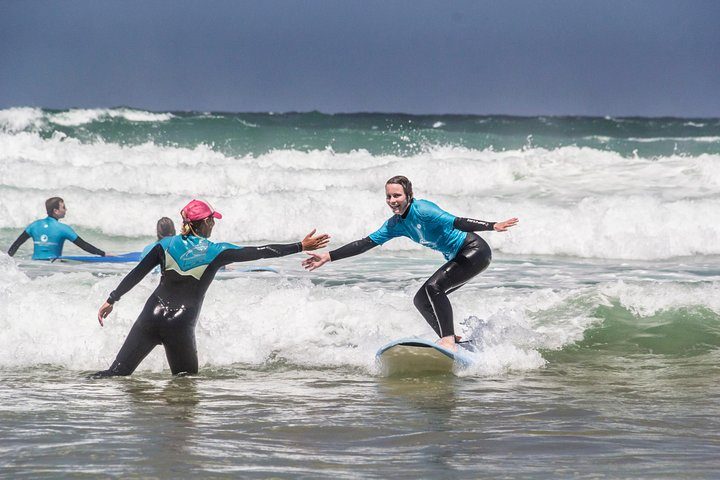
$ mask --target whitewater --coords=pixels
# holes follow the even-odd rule
[[[671,459],[660,438],[694,452],[698,477],[714,471],[718,440],[709,433],[717,418],[717,380],[720,340],[720,122],[716,119],[430,116],[378,114],[150,112],[130,108],[53,110],[17,108],[0,110],[0,342],[1,403],[15,402],[24,387],[31,397],[57,383],[60,396],[40,403],[49,413],[70,399],[73,388],[96,400],[105,398],[127,415],[136,407],[118,406],[123,395],[158,395],[166,400],[160,415],[177,415],[176,404],[195,413],[178,428],[217,427],[230,420],[219,405],[240,409],[267,401],[277,405],[267,430],[261,420],[247,420],[266,435],[275,436],[297,397],[300,429],[286,432],[288,438],[326,441],[314,427],[321,404],[346,414],[335,419],[338,436],[349,438],[328,461],[327,476],[354,477],[343,449],[359,448],[358,475],[393,475],[392,460],[378,465],[369,450],[362,454],[363,434],[385,443],[391,458],[427,473],[435,464],[402,460],[412,441],[401,434],[410,426],[463,422],[472,431],[506,431],[520,447],[535,453],[538,463],[508,464],[514,474],[556,478],[571,461],[548,447],[554,433],[577,437],[575,454],[588,453],[587,459],[575,464],[581,473],[618,473],[612,466],[632,461],[641,476],[682,474],[684,462]],[[222,213],[211,240],[248,245],[298,241],[313,228],[332,235],[331,249],[369,235],[391,215],[384,201],[384,181],[398,173],[412,179],[416,197],[431,200],[453,215],[496,221],[518,216],[520,224],[507,233],[481,232],[493,251],[493,264],[452,296],[457,331],[481,346],[474,368],[444,379],[387,380],[380,377],[373,355],[380,346],[396,338],[415,335],[432,338],[432,332],[411,304],[416,290],[444,261],[442,255],[400,238],[360,256],[327,265],[313,273],[301,269],[302,255],[253,263],[279,272],[246,272],[238,264],[220,273],[208,292],[196,331],[201,380],[185,379],[179,395],[160,347],[148,356],[129,383],[99,384],[83,380],[88,373],[107,368],[159,278],[152,273],[120,301],[103,329],[97,324],[96,311],[133,265],[32,262],[30,241],[12,259],[4,252],[29,223],[44,216],[44,199],[61,195],[69,208],[65,221],[84,239],[111,253],[138,251],[154,240],[155,221],[165,215],[180,223],[179,211],[192,197],[206,200]],[[245,460],[267,474],[292,471],[308,475],[293,459],[311,452],[291,443],[277,454],[282,468],[250,459],[264,449],[261,434],[230,435],[230,443],[252,445]],[[477,478],[461,435],[448,437],[440,427],[425,440],[447,446],[459,477]],[[221,467],[233,454],[229,451],[210,452],[187,446],[190,472],[232,474]],[[26,411],[5,407],[3,434],[16,429],[16,448],[30,429]],[[505,473],[494,446],[500,439],[489,434],[471,437],[484,446],[489,475]],[[414,396],[418,382],[428,388],[437,412]],[[526,415],[538,426],[534,434],[510,420]],[[92,432],[89,418],[70,421],[78,431]],[[376,435],[358,429],[359,415],[375,427]],[[72,455],[82,460],[89,454],[82,444],[73,444]],[[106,461],[121,475],[126,457]],[[83,472],[107,471],[108,464],[96,461]],[[388,411],[359,403],[365,394]],[[157,465],[144,472],[150,476],[170,473]],[[605,433],[619,439],[615,448],[603,442]],[[403,426],[393,423],[392,414],[408,420]],[[577,427],[591,417],[591,432]],[[83,253],[70,243],[65,254]],[[400,434],[397,445],[386,439]]]

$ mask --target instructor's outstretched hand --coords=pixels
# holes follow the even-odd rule
[[[113,305],[108,303],[109,302],[105,302],[101,307],[98,312],[98,320],[101,327],[105,325],[104,324],[103,320],[111,313],[113,309]]]
[[[330,257],[330,253],[325,252],[318,254],[312,253],[308,253],[309,257],[302,262],[302,266],[309,271],[312,271],[320,267],[331,260]]]
[[[314,236],[316,229],[313,229],[310,233],[306,235],[302,242],[302,251],[310,251],[319,249],[325,247],[329,242],[330,236],[327,234],[321,234]]]
[[[498,232],[503,232],[510,228],[514,226],[519,222],[518,218],[514,217],[513,218],[500,222],[496,222],[494,226],[494,230]]]

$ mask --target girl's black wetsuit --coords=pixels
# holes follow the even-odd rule
[[[426,201],[418,208],[414,200],[403,215],[396,215],[386,222],[381,229],[367,237],[351,243],[330,252],[331,261],[357,255],[377,246],[388,239],[399,236],[405,236],[444,253],[450,259],[426,281],[414,297],[414,304],[426,321],[440,337],[454,335],[453,313],[448,294],[456,290],[488,267],[492,258],[490,246],[473,231],[493,230],[495,223],[453,216],[441,210],[437,206]],[[450,253],[454,243],[458,243],[457,251],[454,255]]]
[[[428,323],[440,337],[454,335],[454,324],[452,307],[447,295],[456,290],[488,267],[492,258],[490,246],[480,237],[474,233],[468,233],[460,250],[456,256],[441,267],[426,281],[414,297],[414,304]]]
[[[167,237],[158,242],[143,259],[121,282],[115,291],[111,293],[107,301],[111,304],[117,301],[132,288],[154,268],[160,265],[161,275],[160,284],[149,298],[110,368],[95,375],[102,376],[130,375],[155,346],[161,344],[165,347],[168,363],[173,374],[198,372],[198,363],[194,330],[205,294],[219,268],[230,263],[282,256],[300,252],[302,248],[302,243],[268,245],[259,247],[241,247],[226,243],[214,243],[202,237],[180,236]]]

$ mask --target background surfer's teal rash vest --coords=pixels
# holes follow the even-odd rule
[[[187,275],[192,276],[199,280],[210,263],[222,252],[229,249],[242,249],[243,247],[227,243],[214,243],[203,237],[178,235],[173,237],[167,237],[157,242],[165,249],[165,270],[171,270],[183,275]]]
[[[405,236],[420,244],[441,252],[447,260],[454,258],[461,247],[467,235],[466,232],[454,228],[453,224],[456,217],[443,210],[432,202],[426,200],[418,199],[412,201],[404,218],[399,215],[395,215],[389,219],[375,232],[368,236],[376,244],[381,245],[393,238]]]
[[[67,240],[73,242],[79,237],[70,226],[60,223],[57,219],[48,216],[47,218],[35,221],[26,228],[25,232],[33,238],[34,248],[32,258],[34,260],[43,260],[52,259],[62,255],[63,244]]]

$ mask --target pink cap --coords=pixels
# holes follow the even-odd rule
[[[222,218],[221,214],[213,209],[208,203],[200,200],[194,199],[187,204],[181,211],[181,215],[184,221],[190,221],[190,222],[204,219],[211,216],[218,219]]]

